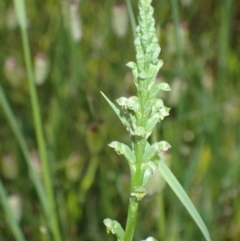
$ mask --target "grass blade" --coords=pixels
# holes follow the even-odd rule
[[[40,158],[42,166],[43,174],[43,178],[46,190],[47,198],[49,203],[50,213],[49,215],[52,229],[53,236],[55,241],[62,241],[56,210],[56,203],[53,188],[52,180],[49,163],[43,129],[42,119],[41,119],[39,102],[36,88],[34,79],[33,68],[31,58],[30,48],[26,25],[24,25],[24,19],[27,19],[24,0],[19,1],[15,0],[14,2],[14,6],[21,30],[21,34],[26,68],[27,72],[28,82],[30,97],[32,112],[34,123],[39,153]]]
[[[25,7],[25,0],[14,0],[14,5],[15,7],[17,20],[21,29],[27,29],[27,23]]]
[[[121,114],[120,110],[110,101],[104,93],[100,91],[103,96],[108,103],[114,111],[123,124],[125,126],[129,126],[129,124],[125,117],[122,115]]]
[[[0,84],[0,105],[1,105],[9,123],[14,133],[22,151],[25,159],[27,163],[31,179],[32,180],[40,201],[45,214],[47,218],[48,221],[50,217],[49,218],[50,212],[49,214],[49,209],[48,202],[46,198],[46,194],[43,186],[39,176],[38,174],[32,165],[30,153],[24,138],[20,130],[20,128],[12,111],[6,97],[2,88]]]
[[[165,163],[161,160],[158,162],[159,168],[159,170],[166,181],[175,193],[185,207],[188,211],[202,232],[207,241],[211,241],[211,239],[208,231],[203,221],[193,204],[184,190],[180,184],[171,171]]]
[[[136,22],[135,17],[133,11],[132,5],[130,0],[126,0],[128,12],[130,19],[132,30],[132,32],[135,39],[136,35],[136,31],[135,33],[136,26]]]

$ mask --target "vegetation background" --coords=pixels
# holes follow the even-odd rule
[[[112,101],[121,96],[129,96],[134,94],[135,90],[130,70],[124,64],[135,59],[133,42],[134,38],[125,3],[114,0],[48,1],[37,0],[33,1],[26,0],[28,23],[28,32],[45,135],[62,235],[65,240],[115,240],[111,234],[107,236],[102,220],[107,217],[114,219],[125,225],[129,190],[129,174],[127,164],[106,145],[116,139],[129,143],[128,135],[115,115],[100,94],[101,89]],[[155,16],[161,50],[160,58],[165,62],[157,81],[164,81],[170,84],[172,91],[162,96],[167,106],[171,107],[170,115],[158,127],[155,138],[167,140],[172,146],[171,151],[165,155],[171,169],[190,196],[210,231],[213,240],[224,241],[240,241],[240,177],[239,173],[240,167],[240,107],[240,2],[236,0],[170,0],[154,0]],[[0,84],[4,90],[29,147],[33,164],[41,176],[41,168],[37,147],[30,103],[20,30],[17,24],[11,1],[3,0],[0,5]],[[26,240],[45,240],[45,222],[39,201],[29,175],[29,171],[18,143],[2,110],[0,116],[0,176],[8,195],[8,200],[24,233]],[[203,240],[202,235],[193,221],[171,190],[158,178],[149,185],[149,194],[141,204],[135,238],[139,240],[151,235],[161,240],[175,241],[184,240]],[[0,206],[0,240],[14,240],[1,205]],[[132,1],[135,16],[137,16],[137,1]]]

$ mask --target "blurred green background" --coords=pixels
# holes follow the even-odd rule
[[[61,230],[64,240],[115,240],[111,235],[107,235],[102,220],[107,217],[118,220],[124,227],[126,220],[130,177],[127,163],[106,145],[113,140],[120,140],[129,143],[130,139],[118,119],[100,94],[101,89],[112,101],[121,96],[128,96],[136,94],[130,70],[124,64],[135,59],[132,30],[125,3],[114,0],[48,1],[34,0],[26,0],[28,20],[28,31],[39,99],[54,187]],[[240,1],[235,0],[170,0],[153,0],[154,14],[159,42],[162,49],[160,56],[164,63],[157,80],[168,82],[173,90],[162,95],[165,105],[171,107],[170,116],[159,125],[154,138],[167,140],[172,146],[171,151],[166,154],[170,167],[191,198],[210,231],[213,240],[224,241],[240,241],[240,127],[239,123],[240,115]],[[0,4],[0,82],[10,103],[30,150],[34,166],[41,176],[41,167],[38,154],[33,122],[20,32],[14,12],[12,1],[2,0]],[[4,114],[1,109],[0,116],[0,175],[9,197],[9,202],[24,233],[26,240],[44,240],[45,230],[45,222],[35,190],[30,180],[27,166],[20,148]],[[152,235],[160,241],[203,240],[202,235],[193,221],[169,187],[164,185],[162,179],[152,180],[150,194],[141,202],[136,231],[136,241]],[[0,240],[14,240],[0,204]],[[137,1],[132,1],[135,16],[137,16]],[[165,223],[165,233],[161,230],[163,219]]]

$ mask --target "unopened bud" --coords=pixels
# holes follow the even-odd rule
[[[13,30],[16,29],[16,28],[18,25],[14,9],[12,5],[10,5],[7,10],[6,15],[6,26],[9,30]]]
[[[46,80],[49,73],[49,65],[47,57],[43,52],[39,52],[35,57],[34,62],[34,69],[35,83],[38,85],[42,85]]]
[[[22,214],[22,201],[20,196],[16,194],[15,194],[8,196],[8,202],[11,209],[14,217],[17,222],[19,222],[21,220]]]
[[[81,156],[77,153],[72,153],[65,162],[66,162],[66,165],[65,170],[66,176],[69,181],[75,182],[79,180],[81,176],[81,172],[83,168],[83,165],[84,161],[82,160],[82,156]]]
[[[19,170],[17,161],[15,156],[14,156],[10,154],[6,154],[8,155],[4,155],[2,159],[2,173],[4,177],[12,180],[16,179],[18,176],[18,170]]]
[[[178,40],[181,49],[185,52],[187,52],[191,50],[191,45],[189,39],[189,30],[188,23],[186,22],[182,22],[179,24],[178,35],[179,39]],[[174,26],[171,22],[167,25],[167,29],[166,33],[168,45],[168,50],[169,54],[176,54],[177,51],[176,46],[175,33]]]
[[[182,6],[187,7],[188,7],[192,4],[193,0],[182,0],[180,1],[182,5]]]
[[[37,150],[36,149],[32,149],[30,153],[32,165],[35,170],[40,174],[41,172],[41,165],[39,155]]]
[[[115,4],[112,9],[112,24],[114,33],[120,38],[124,37],[126,35],[128,24],[128,15],[127,8],[125,4],[126,3],[119,2]]]
[[[171,106],[176,106],[179,102],[182,94],[187,88],[187,83],[179,78],[175,78],[172,83],[171,86],[171,91],[169,97],[169,102]]]
[[[4,73],[6,78],[10,83],[13,87],[19,87],[21,83],[21,82],[25,75],[24,71],[19,65],[17,61],[14,57],[10,56],[5,60],[4,67]]]
[[[79,6],[77,1],[71,1],[69,8],[70,12],[70,25],[72,37],[74,42],[79,42],[81,40],[82,36],[82,27],[81,18],[79,12]]]

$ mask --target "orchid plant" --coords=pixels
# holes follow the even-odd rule
[[[128,162],[131,175],[131,191],[129,197],[129,203],[127,221],[125,231],[118,222],[109,218],[105,219],[104,223],[107,229],[107,232],[111,232],[116,235],[118,241],[132,241],[133,239],[135,226],[137,218],[139,203],[147,194],[146,183],[155,170],[158,169],[166,181],[170,186],[187,209],[201,230],[207,241],[211,240],[207,229],[196,209],[179,183],[166,164],[161,159],[161,153],[168,150],[171,146],[167,141],[162,141],[150,144],[148,140],[158,122],[161,122],[165,117],[169,115],[169,109],[158,96],[160,91],[170,91],[170,86],[166,83],[160,83],[156,82],[156,77],[164,62],[158,58],[161,49],[158,43],[153,15],[154,10],[151,4],[152,0],[139,0],[139,10],[138,25],[136,28],[136,37],[134,42],[136,53],[136,62],[130,62],[126,64],[132,71],[134,83],[137,90],[137,96],[125,97],[121,97],[116,100],[118,107],[112,102],[102,93],[104,97],[125,127],[131,138],[131,146],[115,141],[112,142],[108,145],[115,150],[119,155],[123,155]],[[145,240],[150,241],[156,240],[152,237],[149,237]]]

